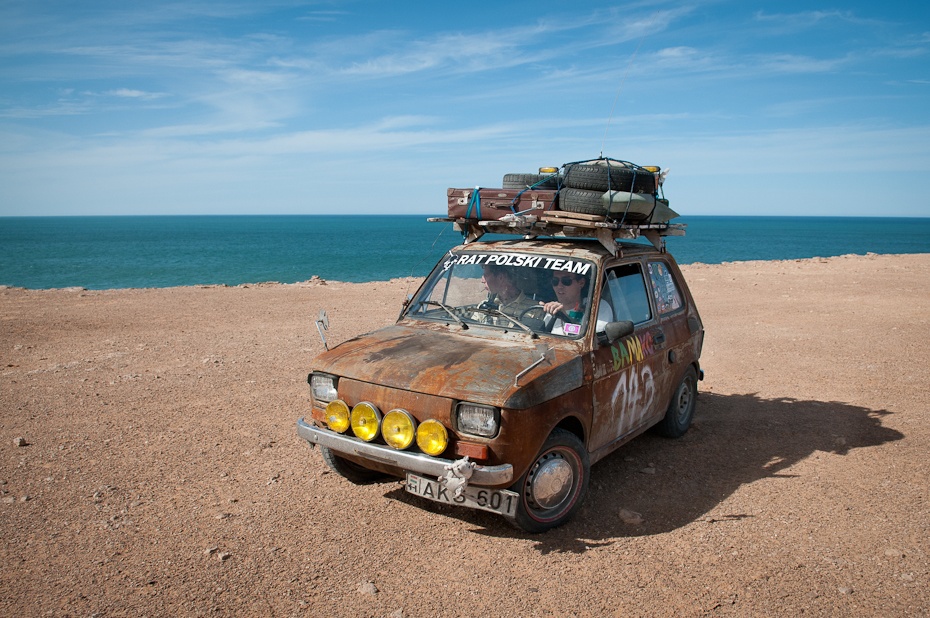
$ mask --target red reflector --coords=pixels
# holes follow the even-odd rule
[[[467,456],[474,460],[485,460],[488,456],[488,449],[487,445],[464,442],[456,442],[455,447],[455,454],[461,456]]]

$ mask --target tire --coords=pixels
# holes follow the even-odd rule
[[[564,176],[563,185],[569,187],[604,192],[610,190],[654,194],[656,190],[656,179],[653,173],[642,170],[636,170],[625,166],[614,164],[584,164],[567,165]]]
[[[360,465],[336,455],[330,448],[324,446],[320,446],[321,454],[325,463],[335,472],[355,484],[368,484],[380,480],[386,476],[384,473],[366,468]]]
[[[558,177],[550,174],[523,174],[513,173],[504,175],[502,181],[502,188],[507,189],[516,189],[521,190],[530,187],[538,189],[558,189]]]
[[[563,524],[571,519],[576,513],[583,501],[588,489],[590,470],[590,463],[586,449],[579,438],[566,430],[555,429],[547,439],[533,463],[524,475],[510,489],[520,495],[516,513],[510,522],[529,533],[540,533]]]
[[[693,367],[689,366],[675,392],[664,417],[657,426],[658,433],[664,437],[671,438],[680,438],[687,432],[691,424],[696,405],[697,389],[697,376]]]
[[[559,209],[568,212],[596,215],[602,215],[606,216],[609,212],[609,205],[602,199],[605,192],[571,188],[564,188],[560,191],[559,198]]]

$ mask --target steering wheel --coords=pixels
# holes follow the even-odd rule
[[[536,331],[550,332],[555,323],[555,318],[547,325],[545,319],[548,314],[542,305],[536,305],[527,308],[520,313],[518,320]],[[561,310],[552,317],[560,319],[564,322],[569,321],[569,317]]]
[[[542,305],[535,305],[537,306],[532,306],[522,311],[518,318],[522,323],[526,319],[537,321],[544,321],[546,315],[548,315]],[[530,315],[532,314],[539,314],[537,315]]]

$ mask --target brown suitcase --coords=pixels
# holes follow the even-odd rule
[[[557,190],[531,189],[514,189],[478,188],[476,195],[476,188],[449,188],[447,192],[448,200],[448,213],[450,217],[483,220],[498,220],[505,215],[516,214],[538,215],[556,208]]]

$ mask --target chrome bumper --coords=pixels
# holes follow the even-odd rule
[[[452,465],[453,460],[432,457],[418,453],[399,451],[377,444],[367,443],[358,439],[313,426],[302,418],[297,421],[297,435],[311,444],[316,444],[330,448],[334,451],[357,456],[426,476],[440,477],[445,475],[447,471],[445,466]],[[509,464],[494,466],[476,466],[470,479],[470,484],[496,486],[510,483],[513,479],[513,467]]]

